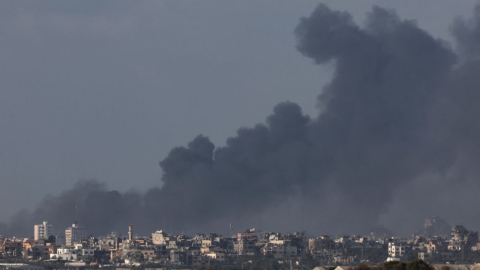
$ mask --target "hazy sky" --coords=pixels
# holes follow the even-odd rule
[[[317,66],[297,52],[293,32],[301,17],[309,15],[319,2],[327,3],[332,9],[347,10],[360,25],[373,4],[395,9],[401,18],[417,20],[419,25],[437,37],[449,40],[449,25],[456,16],[470,17],[475,0],[449,1],[246,1],[12,1],[0,1],[0,206],[0,220],[6,220],[20,208],[31,208],[48,193],[57,194],[80,179],[95,178],[118,190],[145,189],[160,184],[161,171],[158,165],[172,147],[183,145],[199,134],[207,135],[216,145],[220,145],[240,127],[262,122],[276,103],[289,100],[299,103],[307,114],[316,115],[316,97],[331,75],[330,68]]]

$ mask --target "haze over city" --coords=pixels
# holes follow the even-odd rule
[[[134,1],[37,1],[5,1],[0,3],[0,69],[0,124],[2,128],[0,135],[0,235],[31,236],[33,225],[46,220],[62,231],[76,220],[86,225],[91,233],[99,235],[121,230],[134,222],[137,232],[146,234],[161,228],[171,228],[175,232],[228,232],[232,223],[237,229],[254,227],[275,231],[305,231],[309,233],[364,233],[375,228],[387,228],[398,235],[409,235],[422,227],[425,217],[439,215],[452,225],[462,223],[473,230],[480,228],[478,171],[480,132],[478,101],[480,97],[480,5],[474,1],[336,1]]]

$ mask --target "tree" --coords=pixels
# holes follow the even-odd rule
[[[406,270],[432,270],[433,268],[428,264],[423,261],[424,260],[416,259],[418,260],[411,261],[411,262],[407,264],[407,266]]]
[[[385,270],[406,270],[407,265],[406,264],[406,263],[398,261],[390,261],[392,262],[388,262],[384,263],[382,269]]]

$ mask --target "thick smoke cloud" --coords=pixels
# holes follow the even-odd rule
[[[437,153],[441,145],[431,139],[429,112],[437,97],[437,90],[449,73],[455,61],[454,54],[412,22],[402,21],[391,11],[375,7],[369,15],[366,29],[361,29],[353,23],[348,14],[332,11],[325,6],[319,6],[310,17],[302,20],[296,31],[299,40],[298,49],[304,55],[311,58],[319,64],[335,60],[336,69],[333,79],[319,97],[321,113],[311,127],[311,139],[315,149],[314,154],[325,160],[326,166],[320,166],[314,175],[322,175],[323,181],[330,181],[344,199],[338,209],[346,214],[344,221],[362,223],[375,221],[379,213],[386,211],[393,193],[397,186],[429,171],[445,168],[449,154],[443,151]]]
[[[466,21],[462,18],[458,18],[454,23],[452,27],[452,35],[456,38],[459,51],[466,61],[474,59],[478,60],[480,56],[480,47],[477,45],[480,44],[480,4],[475,7],[473,18]]]
[[[417,26],[414,21],[403,21],[393,11],[374,6],[364,27],[358,26],[347,12],[334,11],[320,4],[309,17],[302,18],[295,30],[298,51],[318,64],[334,63],[335,71],[331,82],[325,86],[318,97],[319,115],[313,119],[303,114],[299,105],[289,102],[278,104],[266,121],[251,128],[242,128],[221,147],[215,147],[206,136],[199,135],[185,147],[174,148],[160,164],[163,171],[162,188],[153,188],[144,194],[132,191],[123,194],[109,190],[97,181],[81,181],[71,190],[57,197],[47,197],[29,216],[19,212],[10,225],[0,225],[0,229],[12,234],[30,234],[32,223],[47,219],[58,228],[67,227],[75,218],[84,223],[96,234],[104,234],[114,230],[122,231],[127,224],[134,223],[138,231],[145,233],[161,228],[168,230],[170,226],[186,232],[213,231],[225,232],[230,221],[241,229],[260,225],[266,229],[293,230],[305,229],[311,232],[343,232],[360,233],[385,221],[399,232],[414,228],[395,226],[395,222],[418,219],[433,214],[441,214],[457,223],[459,208],[480,206],[473,194],[480,188],[477,178],[480,142],[479,106],[480,94],[480,5],[470,20],[457,19],[452,26],[452,33],[458,42],[456,51]],[[480,220],[461,211],[470,225],[480,226]]]

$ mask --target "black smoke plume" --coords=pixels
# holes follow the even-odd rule
[[[20,212],[10,224],[0,228],[12,234],[30,234],[32,223],[47,219],[58,228],[64,228],[77,218],[88,226],[94,234],[105,234],[112,230],[125,231],[128,223],[135,224],[137,231],[147,233],[160,228],[186,232],[207,231],[227,232],[229,222],[240,228],[260,226],[268,230],[306,230],[312,232],[344,232],[359,233],[383,223],[402,233],[415,230],[423,217],[438,213],[453,223],[464,222],[474,228],[480,226],[480,218],[470,211],[478,207],[480,146],[480,64],[480,5],[476,8],[472,20],[457,19],[451,29],[456,41],[456,49],[419,28],[414,21],[401,20],[393,11],[374,6],[364,27],[358,26],[347,12],[333,11],[325,5],[319,5],[309,17],[302,18],[295,30],[298,51],[316,64],[334,63],[334,75],[318,97],[319,115],[313,119],[303,114],[299,105],[289,102],[278,104],[266,121],[251,128],[242,128],[221,147],[215,147],[206,136],[199,135],[185,147],[174,148],[160,164],[163,171],[161,188],[154,188],[145,193],[110,191],[97,181],[81,181],[71,190],[56,197],[47,197],[30,215]]]

